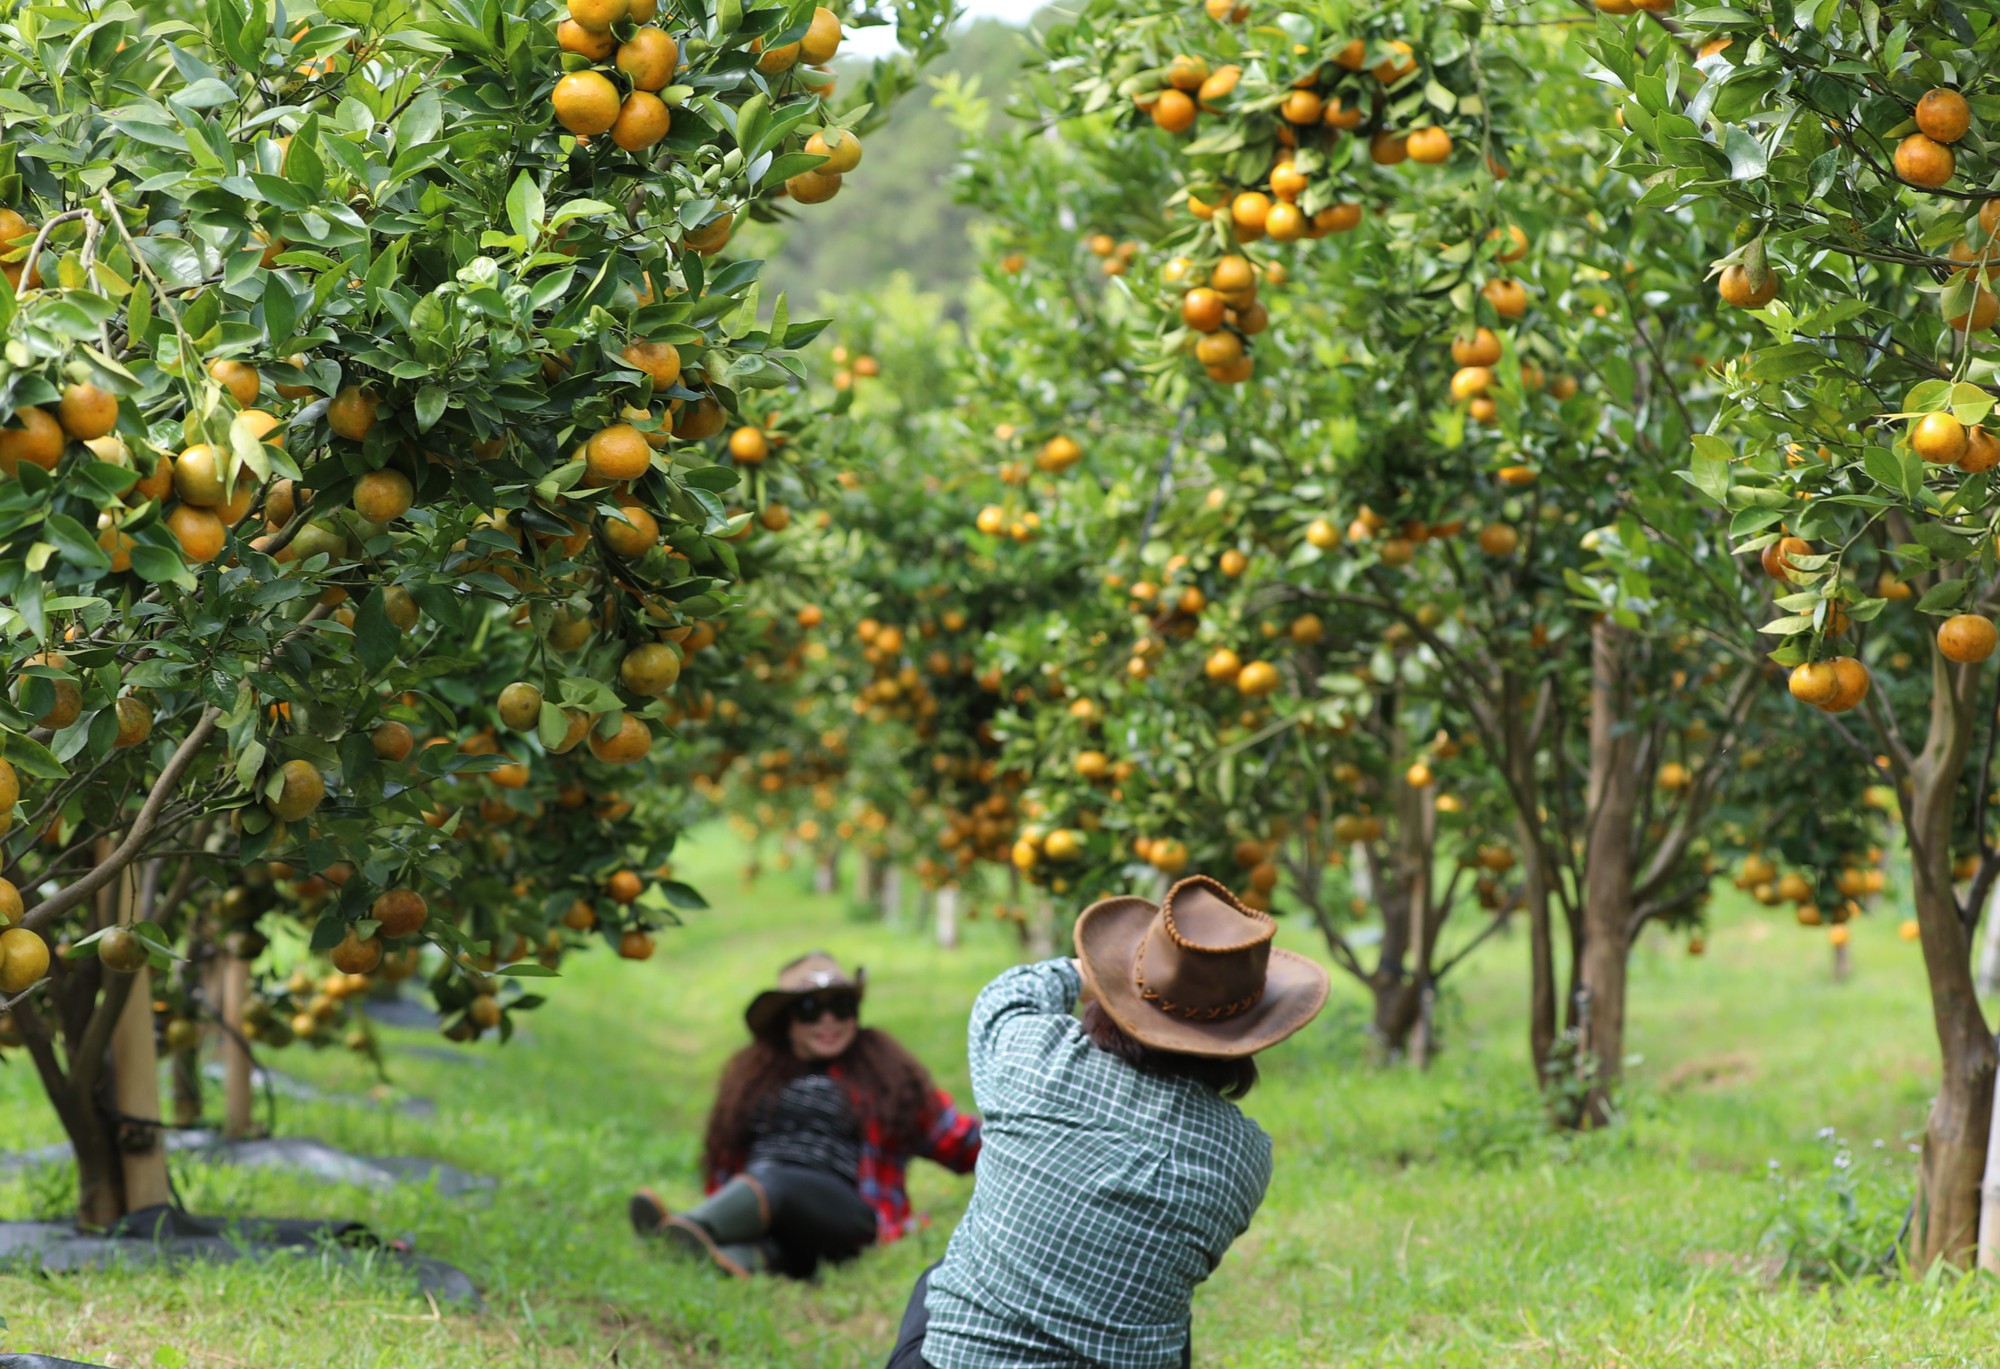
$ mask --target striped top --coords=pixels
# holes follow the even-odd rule
[[[854,1184],[858,1179],[862,1148],[861,1128],[845,1087],[823,1069],[797,1077],[760,1100],[753,1114],[748,1163],[771,1162],[798,1165],[828,1173]]]

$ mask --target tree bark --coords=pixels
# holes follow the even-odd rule
[[[131,977],[131,985],[111,1040],[112,1093],[119,1120],[117,1125],[126,1211],[167,1203],[172,1199],[159,1123],[162,1116],[153,1017],[150,967],[143,967]],[[137,869],[129,863],[117,882],[117,919],[122,926],[134,921],[137,899]]]
[[[1932,712],[1924,749],[1912,762],[1903,807],[1911,857],[1912,893],[1942,1061],[1940,1088],[1932,1103],[1919,1169],[1918,1204],[1910,1235],[1912,1267],[1922,1272],[1941,1259],[1960,1266],[1971,1262],[1977,1242],[1980,1198],[1994,1095],[1996,1048],[1979,1005],[1972,972],[1970,943],[1953,888],[1951,842],[1954,803],[1976,721],[1979,667],[1953,667],[1933,648]]]
[[[957,885],[946,885],[935,892],[935,922],[936,940],[939,947],[947,950],[956,949],[959,943],[959,909],[960,891]]]
[[[838,891],[838,866],[836,858],[832,854],[818,858],[815,863],[813,886],[814,893],[820,895],[831,895]]]
[[[242,1138],[252,1134],[254,1104],[252,1062],[244,1043],[244,1016],[249,996],[249,962],[227,955],[222,961],[222,1016],[225,1027],[219,1049],[224,1075],[224,1133],[230,1138]]]
[[[1592,1071],[1579,1122],[1584,1126],[1602,1125],[1611,1117],[1611,1094],[1621,1074],[1634,868],[1633,829],[1641,795],[1637,736],[1626,705],[1631,693],[1626,670],[1629,636],[1604,616],[1593,626],[1582,951],[1578,987],[1588,1010],[1587,1030],[1580,1046]]]
[[[901,867],[890,861],[883,868],[878,894],[878,902],[885,925],[892,929],[901,928],[904,900]]]

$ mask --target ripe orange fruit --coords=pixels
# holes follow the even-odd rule
[[[1410,45],[1400,40],[1391,40],[1387,45],[1393,54],[1379,63],[1372,69],[1377,81],[1390,86],[1416,70],[1417,64]]]
[[[603,525],[603,539],[614,553],[629,560],[639,559],[660,543],[658,521],[644,508],[633,503],[621,507],[618,513],[605,519]]]
[[[0,472],[12,477],[23,460],[46,470],[53,470],[59,461],[66,442],[64,430],[56,418],[40,407],[24,406],[15,411],[13,425],[0,429]]]
[[[1950,464],[1958,462],[1968,453],[1969,438],[1966,428],[1955,416],[1946,412],[1935,412],[1923,415],[1912,427],[1909,438],[1910,446],[1924,461],[1934,464]]]
[[[115,748],[128,748],[145,742],[151,735],[153,724],[152,709],[140,699],[129,694],[117,698],[114,708],[117,727],[113,743]]]
[[[1789,691],[1796,699],[1815,707],[1823,707],[1838,695],[1841,685],[1840,678],[1831,663],[1822,661],[1801,664],[1792,671],[1788,681]]]
[[[646,26],[637,29],[631,38],[616,46],[615,67],[627,76],[636,91],[657,92],[669,84],[679,64],[679,50],[676,41],[658,27]]]
[[[652,734],[643,720],[628,712],[619,713],[619,722],[616,730],[608,738],[593,727],[589,740],[589,750],[598,760],[611,765],[626,765],[642,759],[649,753],[652,742]]]
[[[585,28],[574,20],[565,18],[557,26],[558,44],[563,50],[581,55],[594,64],[610,58],[620,47],[617,37],[607,30],[595,31]]]
[[[1218,111],[1217,102],[1227,98],[1236,89],[1242,75],[1242,66],[1233,64],[1217,67],[1201,84],[1194,96],[1200,109],[1213,113]]]
[[[1733,264],[1725,268],[1718,280],[1718,294],[1724,303],[1740,308],[1760,308],[1777,297],[1781,283],[1779,272],[1768,268],[1762,288],[1752,288],[1748,271],[1741,264]]]
[[[650,958],[654,952],[654,941],[649,933],[641,929],[633,928],[626,931],[621,935],[619,946],[619,956],[625,959],[642,961]]]
[[[1982,473],[2000,466],[2000,441],[1981,424],[1969,428],[1966,454],[1957,463],[1960,469],[1970,473]]]
[[[754,465],[763,462],[769,455],[769,440],[759,428],[745,426],[732,432],[728,443],[729,451],[733,459],[740,464]]]
[[[1517,225],[1508,225],[1505,229],[1495,228],[1487,235],[1488,240],[1507,243],[1496,251],[1495,260],[1503,264],[1509,264],[1526,256],[1529,244],[1525,232]]]
[[[399,938],[413,935],[420,931],[428,916],[427,902],[419,892],[405,888],[392,888],[378,895],[371,906],[371,915],[379,924],[379,936],[390,938]]]
[[[1325,100],[1323,107],[1322,123],[1332,129],[1350,131],[1358,127],[1365,116],[1357,104],[1347,104],[1339,95]]]
[[[1784,536],[1767,546],[1762,553],[1760,560],[1765,573],[1773,579],[1788,581],[1793,579],[1793,572],[1800,569],[1792,558],[1798,556],[1813,555],[1813,550],[1810,544],[1804,540],[1793,536]]]
[[[2000,297],[1983,285],[1974,285],[1971,300],[1956,313],[1947,313],[1946,320],[1949,326],[1958,331],[1983,331],[1993,326],[2000,317]]]
[[[796,42],[765,49],[762,45],[762,39],[753,40],[751,51],[759,53],[758,69],[766,74],[773,75],[788,71],[798,64],[801,53],[800,44]]]
[[[1893,160],[1895,172],[1905,182],[1921,188],[1938,188],[1946,184],[1953,176],[1955,169],[1955,156],[1950,146],[1921,132],[1908,135],[1898,145]]]
[[[1842,713],[1852,709],[1864,700],[1870,689],[1870,675],[1862,663],[1852,657],[1840,656],[1830,661],[1840,681],[1840,691],[1822,708],[1829,713]]]
[[[396,721],[385,721],[371,731],[371,744],[378,758],[394,763],[406,760],[414,747],[414,737],[407,725]]]
[[[1434,125],[1413,131],[1406,140],[1406,149],[1410,159],[1421,164],[1439,165],[1449,159],[1453,141],[1445,129]]]
[[[637,479],[650,468],[652,448],[645,435],[630,424],[618,424],[601,430],[590,439],[586,447],[586,467],[590,480],[599,485],[622,483]]]
[[[1453,398],[1460,402],[1465,402],[1490,390],[1494,377],[1490,368],[1483,366],[1468,366],[1460,369],[1455,373],[1450,383],[1450,391]]]
[[[1959,663],[1977,663],[1989,658],[2000,641],[2000,632],[1990,618],[1976,614],[1958,614],[1947,619],[1937,628],[1936,639],[1939,650],[1947,659]]]
[[[719,401],[705,393],[701,398],[683,408],[675,417],[673,435],[686,441],[700,441],[720,433],[726,415]]]
[[[1519,536],[1514,528],[1504,523],[1492,523],[1483,527],[1478,534],[1477,541],[1482,551],[1497,558],[1511,556],[1518,546]]]
[[[92,383],[70,383],[64,388],[57,410],[58,421],[69,437],[81,441],[89,441],[109,434],[117,424],[118,402],[116,396]]]
[[[210,444],[195,444],[182,452],[174,465],[174,490],[183,503],[204,508],[220,507],[226,501],[223,457]]]
[[[834,57],[842,41],[842,28],[836,13],[822,6],[816,8],[805,35],[801,39],[799,45],[801,55],[806,62],[815,66],[823,65]]]
[[[568,7],[570,21],[592,32],[606,32],[616,24],[624,21],[630,17],[630,0],[570,0]]]
[[[330,402],[326,415],[330,430],[337,436],[354,441],[365,440],[376,420],[377,399],[373,392],[365,387],[349,385],[341,388]]]
[[[230,393],[239,407],[247,407],[255,403],[261,383],[259,372],[253,367],[239,361],[229,360],[215,360],[207,367],[209,376]]]
[[[1195,348],[1197,360],[1206,367],[1225,367],[1233,365],[1244,356],[1244,347],[1241,338],[1236,334],[1227,330],[1203,334],[1198,340]]]
[[[702,255],[712,255],[720,251],[729,241],[733,227],[734,211],[722,213],[685,235],[683,240],[686,246]]]
[[[1934,88],[1921,97],[1915,108],[1915,118],[1921,132],[1929,138],[1944,144],[1956,143],[1969,129],[1971,113],[1966,100],[1958,92],[1945,88]]]
[[[663,139],[670,129],[671,119],[669,109],[658,96],[646,90],[636,90],[625,98],[610,131],[613,143],[627,151],[641,151],[654,145]]]
[[[1261,190],[1244,190],[1230,202],[1230,222],[1236,225],[1236,236],[1243,239],[1245,234],[1261,237],[1264,232],[1264,223],[1270,214],[1270,197]],[[1218,284],[1217,288],[1231,288]]]
[[[854,170],[861,162],[862,148],[858,138],[849,130],[833,129],[826,133],[816,133],[807,139],[804,150],[807,154],[825,156],[828,160],[821,169],[828,172],[844,175]]]
[[[1288,94],[1279,107],[1279,113],[1287,122],[1303,126],[1315,124],[1321,121],[1324,111],[1324,99],[1314,91],[1305,89],[1295,89]]]
[[[1291,162],[1287,161],[1279,164],[1272,169],[1268,182],[1273,196],[1282,201],[1295,201],[1308,187],[1310,179]]]
[[[665,693],[676,683],[681,672],[681,657],[672,646],[656,642],[643,644],[632,649],[622,660],[619,667],[620,682],[627,690],[643,696],[656,697]]]
[[[551,98],[558,122],[573,135],[588,137],[608,132],[618,122],[622,108],[617,89],[602,73],[591,70],[566,74],[555,85]]]
[[[1182,53],[1171,58],[1166,69],[1166,79],[1169,86],[1182,91],[1197,91],[1209,76],[1209,67],[1203,58]]]
[[[1193,98],[1181,90],[1169,89],[1161,92],[1151,111],[1151,118],[1159,128],[1172,134],[1184,133],[1195,124],[1198,112]]]
[[[164,522],[188,558],[199,563],[208,563],[219,555],[226,541],[226,528],[218,515],[210,509],[183,504],[170,512]]]
[[[1398,165],[1408,157],[1406,137],[1384,129],[1375,133],[1371,139],[1369,149],[1371,158],[1376,164],[1386,166]]]
[[[365,473],[357,482],[352,496],[353,508],[366,520],[379,523],[391,522],[408,512],[413,503],[414,493],[410,478],[391,467]]]
[[[1453,361],[1460,367],[1491,367],[1500,361],[1502,354],[1502,346],[1498,338],[1490,329],[1479,327],[1470,334],[1454,337],[1451,347]]]
[[[1519,281],[1504,277],[1497,277],[1487,281],[1480,291],[1499,317],[1507,319],[1521,318],[1527,309],[1527,294],[1525,288]]]
[[[635,339],[624,348],[621,357],[628,365],[649,377],[657,390],[676,384],[681,374],[681,361],[677,348],[669,343]]]
[[[1214,289],[1206,287],[1197,287],[1184,294],[1181,306],[1181,318],[1187,326],[1199,332],[1212,333],[1222,327],[1227,306],[1221,294]]]
[[[1252,661],[1243,665],[1235,680],[1236,687],[1240,694],[1250,698],[1263,697],[1275,691],[1282,681],[1277,668],[1271,662]]]
[[[0,991],[10,995],[21,994],[40,981],[47,973],[50,961],[49,947],[39,934],[23,927],[13,926],[0,933]]]
[[[796,202],[803,204],[818,204],[829,200],[838,194],[843,178],[837,173],[821,169],[803,172],[786,180],[785,189]]]
[[[280,794],[275,800],[267,798],[266,805],[274,816],[285,822],[301,821],[315,811],[325,796],[324,779],[311,761],[293,758],[280,767]]]
[[[1304,237],[1308,230],[1309,223],[1304,214],[1292,203],[1282,200],[1270,206],[1264,221],[1264,230],[1274,242],[1292,242]]]
[[[629,904],[637,899],[643,890],[642,880],[634,872],[627,870],[619,870],[609,877],[606,884],[607,895],[615,902],[622,904]]]

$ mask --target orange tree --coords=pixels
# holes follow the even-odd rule
[[[1309,810],[1267,761],[1249,798],[1222,788],[1249,747],[1332,720],[1326,745],[1289,757],[1310,777],[1339,764],[1350,706],[1323,662],[1362,641],[1389,647],[1367,670],[1491,767],[1507,802],[1533,948],[1530,1027],[1538,1076],[1561,1085],[1563,1117],[1603,1118],[1622,1058],[1626,959],[1648,922],[1696,920],[1742,737],[1765,725],[1775,684],[1747,640],[1781,583],[1722,554],[1727,521],[1686,501],[1679,455],[1720,402],[1704,359],[1738,347],[1746,327],[1697,284],[1732,220],[1700,202],[1670,220],[1641,203],[1645,187],[1613,169],[1612,111],[1552,6],[1498,27],[1469,12],[1362,11],[1331,25],[1319,14],[1103,3],[1046,33],[1038,112],[1086,151],[1059,197],[1032,172],[973,179],[974,202],[998,208],[990,268],[1001,292],[1033,290],[1037,270],[1061,276],[1023,308],[1047,332],[1122,327],[1104,359],[1009,383],[1005,369],[1036,348],[978,349],[981,400],[1008,399],[1044,425],[1062,406],[1094,414],[1107,440],[1082,442],[1098,497],[1067,493],[1047,541],[1092,546],[1117,565],[1109,609],[1075,604],[1018,630],[1012,660],[1025,667],[1051,641],[1068,645],[1074,715],[1010,721],[1014,760],[1048,786],[1072,763],[1082,725],[1119,739],[1135,772],[1110,774],[1122,822],[1184,821],[1208,850],[1168,833],[1164,869],[1223,865],[1226,823],[1267,799],[1291,832]],[[1098,882],[1115,881],[1129,851],[1106,839],[1081,843]],[[1097,305],[1074,267],[1098,254],[1110,304]],[[1062,220],[1044,211],[1058,200],[1073,213],[1067,242],[1037,246]],[[1188,690],[1231,681],[1204,722]],[[1039,139],[1021,156],[1056,161],[1061,144]],[[1150,540],[1185,518],[1173,544]]]
[[[2000,449],[1984,424],[1993,409],[1991,329],[2000,311],[1983,262],[1994,254],[1993,165],[1982,118],[1994,99],[1983,73],[2000,34],[1949,6],[1820,7],[1812,24],[1794,24],[1791,6],[1756,4],[1690,16],[1699,26],[1676,41],[1607,26],[1596,41],[1597,56],[1623,89],[1624,152],[1657,206],[1720,205],[1739,227],[1712,255],[1719,297],[1762,325],[1757,339],[1721,367],[1726,403],[1693,448],[1691,482],[1729,516],[1738,549],[1759,552],[1793,584],[1764,627],[1802,709],[1824,711],[1832,734],[1884,768],[1906,831],[1914,905],[1942,1060],[1942,1079],[1929,1115],[1910,1250],[1919,1267],[2000,1242],[1978,1219],[1997,1064],[1993,1038],[1976,999],[1970,962],[1974,931],[2000,867],[1988,811],[1995,703],[1982,664],[1995,644],[1992,471]]]
[[[884,98],[910,84],[909,61],[881,64],[851,100],[828,98],[841,20],[813,4],[700,7],[492,0],[425,7],[341,3],[292,15],[281,32],[260,5],[92,14],[16,5],[0,14],[7,148],[0,155],[0,308],[10,345],[0,364],[0,508],[9,680],[0,781],[7,825],[0,987],[79,1157],[81,1217],[96,1224],[166,1195],[159,1149],[115,1127],[151,1121],[150,972],[227,919],[293,906],[344,972],[364,973],[426,938],[450,955],[433,985],[462,1032],[507,1025],[487,969],[553,949],[552,932],[598,920],[638,952],[646,914],[610,906],[682,891],[641,892],[669,825],[625,829],[612,775],[665,760],[672,729],[734,673],[715,641],[743,566],[732,537],[779,495],[726,426],[806,428],[791,353],[821,328],[759,294],[758,263],[727,257],[733,225],[836,192]],[[935,51],[944,11],[901,7],[906,47]]]

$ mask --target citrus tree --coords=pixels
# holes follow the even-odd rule
[[[2000,866],[1987,815],[1994,706],[1983,665],[1995,645],[1991,474],[2000,452],[1985,426],[1993,401],[1990,330],[2000,312],[1984,266],[1996,220],[1986,134],[1984,56],[1999,41],[1991,26],[1954,8],[1896,4],[1859,9],[1754,4],[1697,13],[1683,41],[1635,43],[1632,31],[1606,26],[1594,48],[1623,93],[1624,156],[1650,182],[1649,203],[1675,209],[1699,198],[1736,219],[1734,236],[1716,244],[1711,266],[1720,303],[1754,317],[1763,331],[1720,366],[1726,402],[1695,443],[1688,477],[1729,516],[1738,549],[1761,554],[1789,591],[1762,627],[1797,699],[1890,786],[1906,832],[1914,904],[1943,1066],[1927,1128],[1911,1249],[1917,1263],[1966,1258],[1980,1233],[1979,1187],[1987,1156],[1996,1054],[1970,970],[1974,930]]]
[[[151,973],[232,923],[248,956],[265,912],[295,911],[343,974],[367,974],[427,939],[445,952],[431,985],[461,1034],[500,1028],[534,996],[497,993],[493,969],[542,974],[566,934],[597,925],[635,955],[679,886],[644,884],[673,827],[662,815],[626,828],[633,805],[610,792],[620,771],[671,781],[675,730],[736,672],[717,642],[745,567],[734,539],[784,495],[746,432],[808,432],[793,352],[821,329],[760,292],[758,263],[728,257],[734,226],[833,195],[860,160],[860,136],[912,77],[901,58],[837,101],[821,65],[839,48],[841,17],[812,5],[680,7],[581,0],[565,14],[539,0],[405,6],[358,1],[290,12],[253,5],[5,9],[0,224],[7,353],[0,361],[0,510],[10,697],[0,715],[8,838],[0,987],[78,1155],[81,1217],[95,1224],[166,1197],[152,1099]],[[917,4],[898,10],[907,49],[934,52],[946,12]],[[288,1028],[332,1017],[309,1002]]]

